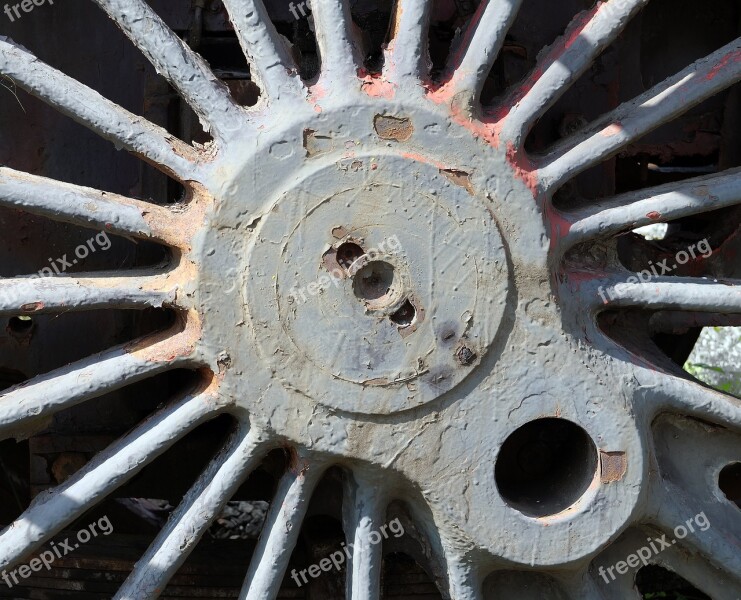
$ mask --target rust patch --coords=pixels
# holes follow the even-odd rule
[[[440,169],[440,173],[446,177],[455,184],[467,190],[470,195],[475,195],[474,189],[470,180],[470,173],[461,170],[453,169]]]
[[[407,117],[402,118],[389,115],[376,115],[374,119],[374,128],[376,132],[381,139],[392,141],[403,142],[409,140],[413,134],[414,130],[411,120]]]
[[[22,313],[33,313],[42,310],[45,306],[43,302],[38,301],[38,302],[23,304],[20,308]]]
[[[308,128],[303,131],[303,145],[306,151],[306,156],[311,157],[318,156],[330,152],[334,149],[332,139],[330,136],[319,134],[314,130]]]
[[[337,240],[342,239],[347,236],[349,232],[347,230],[344,226],[337,226],[332,229],[332,234]]]
[[[624,477],[627,470],[627,460],[624,451],[614,451],[610,452],[600,451],[600,462],[601,482],[605,484],[619,481]]]
[[[654,211],[647,213],[646,217],[653,220],[657,220],[661,218],[661,213],[660,213],[656,211]]]

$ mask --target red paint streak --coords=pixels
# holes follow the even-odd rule
[[[599,3],[590,10],[577,14],[568,26],[566,31],[562,39],[562,49],[567,50],[578,40],[586,28],[596,16],[606,5],[606,3]]]
[[[599,135],[606,137],[612,137],[619,134],[623,132],[623,127],[621,122],[615,122],[607,127],[601,131]]]
[[[420,162],[433,165],[440,170],[450,169],[450,166],[436,161],[428,157],[418,153],[410,152],[406,152],[401,154],[402,157],[413,161]]]
[[[525,151],[517,149],[512,143],[507,143],[506,159],[511,166],[516,177],[525,183],[532,193],[534,198],[538,198],[540,195],[539,181],[536,172],[536,168]]]
[[[316,103],[327,95],[327,91],[324,86],[323,81],[319,80],[313,87],[311,87],[309,96],[312,103]]]
[[[648,213],[647,213],[646,217],[652,220],[657,220],[661,218],[662,214],[656,211],[652,211]]]
[[[396,92],[396,86],[378,74],[370,73],[364,69],[358,70],[358,76],[361,81],[361,89],[370,96],[377,98],[394,99]]]
[[[550,247],[551,251],[555,250],[558,242],[568,235],[573,224],[573,220],[569,219],[560,211],[555,208],[549,202],[545,208],[545,220],[550,232]]]
[[[601,4],[588,11],[584,11],[576,15],[567,28],[563,36],[557,40],[532,73],[509,96],[491,115],[496,120],[500,120],[507,116],[513,107],[520,103],[530,92],[543,76],[546,70],[559,61],[562,57],[582,35],[604,4]]]
[[[467,28],[464,39],[462,40],[452,57],[451,64],[455,65],[454,69],[457,71],[461,64],[469,48],[475,33],[488,5],[490,4],[492,0],[481,1]]]
[[[741,59],[741,50],[737,50],[724,56],[722,60],[709,71],[705,78],[707,80],[713,80],[731,61],[735,62],[739,62]]]

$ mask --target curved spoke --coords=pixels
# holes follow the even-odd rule
[[[536,121],[550,108],[589,67],[604,49],[612,43],[635,14],[647,4],[649,0],[609,0],[577,15],[567,29],[563,37],[558,40],[538,63],[529,77],[511,94],[507,96],[507,103],[494,112],[509,111],[502,124],[500,136],[517,147],[521,147],[527,134]]]
[[[155,240],[174,246],[182,247],[186,244],[182,237],[183,227],[177,214],[160,206],[89,188],[73,185],[42,177],[21,172],[5,167],[0,167],[0,205],[12,207],[59,221],[122,235]]]
[[[741,169],[734,169],[721,174],[687,180],[680,183],[673,183],[650,189],[620,195],[566,216],[572,223],[564,243],[569,246],[598,237],[604,237],[653,223],[658,220],[667,221],[718,209],[741,203]]]
[[[506,34],[517,16],[522,0],[484,0],[480,4],[458,49],[452,57],[449,70],[453,72],[449,83],[445,85],[446,91],[461,106],[470,107],[478,100],[487,77],[504,43]]]
[[[0,37],[0,73],[9,77],[22,88],[98,134],[157,165],[164,171],[182,181],[198,179],[198,166],[195,162],[195,153],[192,148],[171,136],[163,129],[109,101],[93,90],[43,63],[32,54],[4,38]]]
[[[649,269],[642,273],[647,274],[647,283],[627,282],[631,279],[639,282],[639,277],[628,272],[623,276],[614,275],[600,279],[596,278],[582,284],[578,292],[593,309],[603,309],[607,307],[638,307],[655,310],[666,309],[707,312],[736,313],[741,312],[741,281],[735,280],[720,282],[708,279],[684,277],[654,277]],[[676,268],[676,264],[667,266]]]
[[[348,539],[348,547],[352,547],[352,557],[349,563],[347,583],[347,596],[349,600],[379,600],[381,595],[382,543],[372,543],[371,534],[381,529],[385,515],[385,496],[379,494],[379,490],[369,481],[359,478],[357,482],[358,486],[351,488],[347,483],[343,503],[343,518]]]
[[[701,102],[737,82],[741,77],[741,37],[711,55],[694,63],[680,73],[656,86],[633,101],[622,105],[596,122],[584,133],[578,134],[558,145],[544,160],[539,172],[541,183],[545,190],[553,190],[570,178],[611,156],[629,144],[666,122],[680,115]]]
[[[482,585],[478,572],[473,566],[463,559],[455,557],[449,557],[447,561],[448,576],[451,600],[483,600]]]
[[[257,430],[240,427],[225,450],[212,461],[183,499],[164,527],[115,596],[119,600],[129,599],[143,600],[157,597],[165,588],[170,579],[186,559],[229,500],[257,465],[263,454],[265,442]]]
[[[240,594],[240,600],[275,600],[280,589],[291,554],[295,547],[303,520],[313,491],[323,472],[323,466],[308,463],[299,458],[299,464],[291,466],[291,471],[282,478],[272,503],[257,546],[255,550],[245,582]]]
[[[430,15],[432,4],[426,0],[397,0],[393,38],[385,52],[384,75],[385,79],[398,85],[420,86],[428,70],[429,53],[428,44],[428,31]]]
[[[167,333],[134,343],[117,347],[36,377],[4,391],[0,396],[0,438],[18,434],[30,426],[32,421],[51,415],[61,410],[100,396],[146,378],[178,367],[195,366],[198,360],[193,356],[191,332],[187,331],[167,338]]]
[[[566,593],[566,597],[575,600],[604,600],[608,598],[619,600],[641,600],[642,596],[633,588],[632,583],[629,579],[621,584],[611,582],[611,590],[605,590],[605,584],[590,570],[586,568],[583,572],[574,577],[567,580],[561,580],[561,585]]]
[[[250,64],[253,78],[269,99],[278,100],[283,92],[293,95],[305,95],[306,89],[299,76],[294,61],[290,55],[286,44],[275,29],[262,0],[224,0],[242,49]]]
[[[741,597],[741,589],[737,585],[735,590],[729,589],[729,582],[721,570],[713,566],[706,560],[689,554],[681,547],[674,546],[662,552],[657,562],[677,574],[708,595],[713,598]]]
[[[8,279],[0,279],[0,314],[37,313],[46,313],[64,311],[83,311],[107,308],[129,309],[168,306],[174,306],[177,301],[177,285],[165,275],[153,276],[137,276],[137,272],[132,272],[129,276],[123,277],[103,273],[85,277],[67,276],[24,277]],[[78,260],[64,255],[58,261],[72,265]],[[53,267],[44,267],[53,275]]]
[[[333,90],[338,93],[346,94],[354,89],[359,89],[357,74],[361,64],[356,42],[354,38],[352,19],[348,3],[344,0],[313,0],[312,5],[312,10],[320,56],[322,73],[318,86],[324,94]]]
[[[236,132],[246,124],[244,112],[232,99],[226,86],[218,80],[204,60],[184,43],[143,0],[94,0],[98,5],[109,15],[152,64],[175,88],[217,138],[223,139]]]
[[[741,400],[710,388],[691,380],[652,370],[643,369],[639,378],[641,386],[640,395],[644,410],[649,411],[648,420],[652,421],[655,416],[663,412],[670,412],[687,416],[718,424],[735,431],[741,431]]]
[[[741,588],[741,528],[736,524],[740,523],[738,509],[728,501],[723,503],[716,500],[695,497],[689,498],[685,491],[666,479],[662,479],[652,486],[655,495],[652,501],[652,521],[670,536],[676,527],[681,526],[694,515],[704,512],[710,526],[704,531],[698,528],[683,527],[688,533],[679,543],[694,549],[722,570],[729,581],[734,579],[737,593]]]
[[[0,534],[0,568],[5,568],[25,557],[108,495],[117,489],[186,434],[218,412],[221,407],[210,391],[206,390],[183,398],[152,417],[95,457],[81,470],[55,489],[39,495],[22,515]]]

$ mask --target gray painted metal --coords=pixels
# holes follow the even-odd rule
[[[605,306],[597,293],[628,278],[612,251],[596,266],[588,256],[565,251],[580,242],[611,242],[616,234],[646,222],[645,209],[674,218],[739,203],[737,171],[611,199],[576,214],[561,213],[551,203],[558,185],[741,78],[741,41],[734,42],[595,123],[540,158],[526,155],[523,138],[534,123],[646,2],[611,0],[576,18],[566,37],[545,54],[527,84],[483,119],[473,104],[520,3],[511,0],[483,1],[441,87],[429,86],[423,51],[428,2],[399,0],[396,43],[389,45],[382,77],[367,76],[361,68],[348,7],[342,0],[313,0],[314,21],[323,65],[318,81],[303,83],[259,0],[227,0],[239,39],[264,94],[251,110],[236,105],[202,59],[181,42],[141,0],[96,0],[191,105],[215,138],[206,147],[190,147],[49,67],[7,39],[0,40],[0,73],[116,144],[156,164],[188,189],[188,206],[172,210],[1,169],[0,202],[64,221],[159,240],[173,247],[174,264],[131,277],[65,278],[32,284],[20,301],[1,306],[5,312],[28,305],[81,310],[105,306],[171,306],[181,318],[172,331],[73,364],[0,394],[2,433],[19,437],[42,427],[50,414],[156,373],[185,366],[212,370],[204,390],[176,402],[105,451],[63,485],[43,495],[0,536],[0,568],[17,563],[200,423],[226,410],[242,423],[231,445],[200,478],[119,593],[120,598],[155,598],[235,489],[271,448],[290,447],[297,455],[278,491],[240,596],[250,600],[275,599],[315,485],[328,466],[339,463],[356,474],[345,521],[348,541],[362,541],[382,519],[389,499],[404,498],[425,535],[450,599],[481,599],[488,574],[501,573],[501,589],[518,588],[518,571],[548,573],[564,598],[637,597],[628,579],[605,586],[594,569],[634,553],[641,527],[665,532],[703,510],[713,528],[688,537],[661,560],[719,599],[741,595],[741,527],[737,508],[717,490],[717,471],[740,456],[741,403],[651,363],[616,344],[596,324],[601,310],[626,307],[741,314],[740,283],[674,279],[624,286],[618,300]],[[517,428],[544,417],[568,420],[583,428],[603,457],[618,454],[625,468],[615,474],[603,460],[594,471],[578,473],[590,483],[563,512],[535,517],[513,507],[500,492],[493,470],[503,443]],[[344,242],[358,243],[366,252],[395,235],[402,250],[378,256],[395,270],[394,289],[415,306],[413,323],[401,327],[356,289],[357,269],[326,285],[327,259]],[[379,598],[379,554],[355,549],[348,589],[352,600]],[[307,290],[307,300],[290,300],[292,286]],[[1,282],[11,292],[19,280]]]

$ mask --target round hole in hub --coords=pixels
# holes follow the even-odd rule
[[[336,253],[336,259],[338,264],[345,269],[349,269],[352,265],[354,263],[365,254],[364,250],[358,244],[350,242],[345,242],[338,247]]]
[[[33,328],[34,324],[33,319],[27,316],[17,316],[10,318],[8,325],[10,330],[11,331],[16,334],[24,334],[29,332]]]
[[[540,517],[555,514],[571,506],[583,495],[594,479],[597,470],[598,458],[597,450],[589,435],[580,427],[566,420],[557,418],[543,418],[525,424],[510,435],[501,447],[495,468],[495,479],[500,494],[510,506],[529,516]]]
[[[412,324],[416,316],[416,310],[413,304],[408,300],[406,300],[397,311],[390,315],[390,320],[397,325],[401,327],[406,327]]]
[[[389,263],[382,261],[372,261],[360,268],[354,277],[353,284],[354,293],[359,299],[372,302],[376,305],[386,297],[391,295],[392,286],[394,282],[394,267]]]

